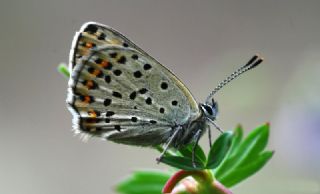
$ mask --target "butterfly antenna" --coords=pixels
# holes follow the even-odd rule
[[[212,98],[217,91],[218,91],[227,84],[245,72],[254,68],[258,66],[264,59],[262,58],[258,55],[254,55],[246,64],[238,69],[229,76],[224,80],[218,84],[218,85],[210,94],[207,98],[206,101],[206,103],[210,103]]]

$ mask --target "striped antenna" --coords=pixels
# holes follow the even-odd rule
[[[206,104],[212,103],[211,102],[211,100],[215,93],[218,91],[227,84],[245,72],[254,68],[258,66],[264,59],[262,58],[258,55],[254,55],[246,64],[238,69],[229,76],[226,79],[219,83],[217,87],[213,90],[207,98],[206,100]]]

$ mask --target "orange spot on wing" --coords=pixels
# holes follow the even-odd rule
[[[97,117],[97,113],[95,111],[91,110],[89,112],[88,110],[88,115],[92,118],[96,118]]]
[[[85,96],[83,102],[88,103],[92,102],[91,101],[91,98],[89,96]]]
[[[88,114],[90,118],[89,117],[86,121],[89,123],[96,123],[97,119],[96,121],[97,114],[94,110],[90,110],[89,109]]]
[[[100,67],[104,67],[104,68],[108,66],[109,66],[109,62],[105,60],[103,60],[100,65],[102,66]]]
[[[92,74],[96,76],[100,74],[101,72],[101,70],[95,69]]]
[[[93,87],[94,85],[92,81],[93,80],[88,80],[90,81],[87,81],[86,85],[89,89]]]
[[[87,42],[85,46],[88,48],[92,48],[93,46],[93,44],[89,42],[88,43]]]

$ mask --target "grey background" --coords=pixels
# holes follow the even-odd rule
[[[71,115],[66,108],[65,102],[67,85],[67,80],[55,70],[59,62],[67,62],[72,39],[74,34],[85,21],[96,21],[111,26],[123,33],[175,73],[193,93],[197,100],[202,101],[216,85],[230,73],[256,53],[260,53],[267,59],[260,67],[236,80],[216,95],[220,108],[218,122],[226,131],[241,123],[247,131],[267,121],[271,122],[271,132],[269,149],[276,150],[276,154],[263,170],[243,183],[233,188],[234,193],[257,194],[319,194],[320,166],[319,140],[320,108],[319,98],[320,88],[319,69],[320,55],[320,21],[320,1],[278,1],[274,0],[258,1],[240,1],[232,0],[218,1],[206,0],[198,1],[176,0],[170,1],[124,0],[56,1],[19,0],[15,1],[0,1],[0,60],[0,193],[11,194],[25,193],[40,194],[62,194],[113,193],[112,187],[135,169],[153,168],[165,170],[167,166],[155,164],[155,158],[159,155],[155,150],[131,147],[93,139],[85,143],[71,133]],[[207,146],[207,139],[203,137],[201,144]]]

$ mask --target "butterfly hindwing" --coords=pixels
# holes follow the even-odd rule
[[[68,103],[74,116],[74,129],[84,133],[105,138],[120,143],[144,146],[156,145],[161,143],[165,143],[172,133],[172,127],[178,124],[183,124],[193,118],[199,117],[199,112],[197,104],[188,90],[172,73],[151,57],[119,33],[105,26],[94,23],[89,23],[84,25],[74,39],[73,48],[70,55],[70,67],[72,71],[69,86]],[[99,38],[102,33],[104,38]]]

